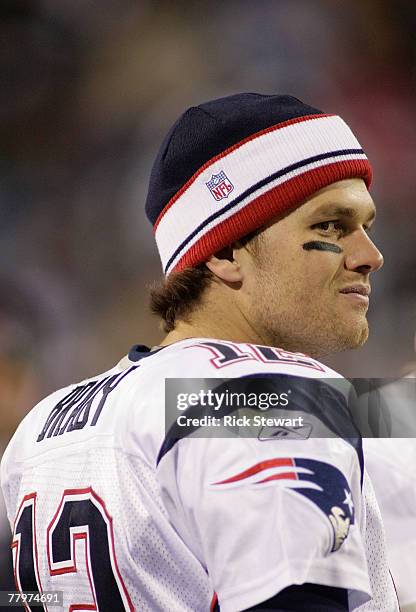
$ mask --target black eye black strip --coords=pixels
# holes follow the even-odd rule
[[[336,253],[342,253],[342,249],[338,246],[334,244],[326,242],[320,241],[311,241],[303,244],[303,249],[308,251],[313,250],[328,251]]]

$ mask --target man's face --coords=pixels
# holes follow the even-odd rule
[[[375,206],[362,179],[350,179],[335,183],[319,191],[292,213],[270,225],[263,231],[254,254],[249,251],[240,252],[245,288],[242,306],[253,326],[268,343],[294,351],[299,351],[318,356],[362,345],[368,337],[368,324],[366,318],[369,299],[365,294],[370,288],[370,274],[382,266],[383,258],[369,237],[368,232],[374,219]]]

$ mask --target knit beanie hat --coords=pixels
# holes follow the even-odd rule
[[[220,250],[284,213],[292,211],[318,190],[336,181],[351,178],[363,178],[368,188],[371,182],[371,166],[359,143],[350,129],[339,116],[326,114],[291,96],[242,93],[211,101],[188,109],[177,121],[166,136],[153,165],[146,204],[146,214],[153,225],[157,244],[165,274],[201,263]]]

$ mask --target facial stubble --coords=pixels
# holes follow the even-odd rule
[[[257,256],[258,263],[256,279],[256,298],[251,305],[251,319],[269,345],[279,347],[292,352],[302,352],[317,358],[330,354],[358,347],[365,343],[368,337],[368,324],[364,313],[350,316],[343,314],[345,305],[336,301],[342,299],[339,294],[328,294],[327,301],[322,301],[320,293],[306,282],[299,284],[284,276],[277,273],[264,258],[263,253],[259,252]],[[337,251],[330,249],[332,252],[322,252],[322,256],[334,256]],[[351,307],[350,313],[354,312]]]

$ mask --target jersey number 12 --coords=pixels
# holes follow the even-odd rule
[[[58,507],[47,529],[46,536],[46,549],[50,576],[74,573],[74,580],[81,578],[77,569],[76,546],[77,539],[84,541],[85,561],[90,592],[94,603],[71,602],[69,612],[77,610],[111,610],[115,612],[134,609],[118,568],[115,554],[112,521],[103,501],[91,488],[65,490]],[[21,591],[34,591],[42,593],[42,587],[38,564],[38,555],[36,533],[36,493],[32,493],[24,497],[16,517],[12,545],[14,570],[17,589]],[[72,592],[79,590],[72,587]]]

